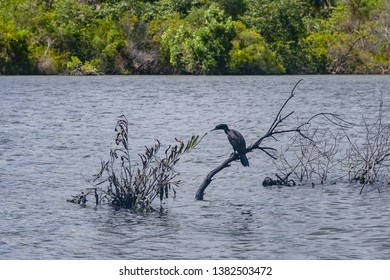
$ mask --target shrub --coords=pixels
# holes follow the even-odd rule
[[[285,70],[283,66],[277,62],[276,55],[274,52],[269,49],[262,36],[253,30],[247,29],[245,25],[240,22],[234,22],[237,36],[232,42],[233,47],[229,53],[230,60],[229,65],[229,70],[235,74],[282,74]]]
[[[167,199],[170,193],[176,194],[175,187],[179,186],[181,181],[177,179],[179,173],[174,168],[183,154],[189,151],[197,146],[203,137],[193,136],[186,144],[182,141],[177,140],[178,144],[168,147],[165,151],[163,156],[159,155],[161,144],[157,139],[154,146],[150,147],[146,147],[144,153],[139,155],[141,163],[132,162],[129,151],[128,126],[128,121],[125,116],[119,116],[115,129],[117,135],[115,141],[117,147],[111,150],[109,161],[101,161],[101,169],[90,181],[95,187],[87,189],[86,193],[83,192],[79,195],[67,201],[84,205],[87,203],[87,196],[93,194],[95,198],[96,205],[105,202],[117,209],[130,209],[136,211],[149,211],[153,210],[152,205],[153,200],[158,197],[161,203],[165,197]]]

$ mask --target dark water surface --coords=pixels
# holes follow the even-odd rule
[[[384,96],[385,120],[390,120],[390,76],[324,76],[232,77],[136,76],[116,77],[104,76],[100,77],[0,77],[0,259],[390,259],[390,188],[385,185],[380,186],[381,194],[374,187],[359,195],[360,185],[348,184],[343,178],[335,184],[318,185],[311,189],[311,182],[295,187],[265,188],[260,184],[265,176],[274,176],[275,167],[267,156],[259,151],[249,154],[250,168],[243,168],[238,162],[219,173],[206,191],[205,201],[195,201],[194,196],[205,176],[231,153],[231,148],[223,132],[210,132],[196,150],[182,157],[178,167],[183,183],[176,198],[167,200],[162,213],[134,214],[124,211],[114,211],[106,207],[81,207],[65,202],[71,196],[79,193],[88,186],[82,175],[87,177],[98,172],[101,158],[108,158],[115,136],[113,129],[117,116],[125,114],[130,122],[131,149],[135,158],[145,145],[153,145],[156,137],[166,146],[174,142],[174,138],[188,139],[192,134],[203,134],[219,123],[226,123],[242,132],[249,144],[262,135],[297,81],[303,79],[286,111],[295,110],[290,124],[295,124],[297,117],[304,119],[318,112],[332,112],[358,124],[363,113],[369,120],[375,112],[380,96]],[[280,148],[283,142],[269,142],[274,148]]]

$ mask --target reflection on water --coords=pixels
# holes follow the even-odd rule
[[[380,186],[381,194],[374,187],[359,195],[359,186],[339,182],[334,185],[327,185],[263,188],[261,182],[265,176],[273,176],[275,168],[265,154],[254,152],[249,155],[250,169],[235,164],[219,173],[206,191],[205,201],[195,201],[194,195],[204,176],[221,162],[232,150],[224,134],[209,133],[196,150],[183,157],[178,167],[183,183],[176,198],[167,201],[162,212],[138,214],[97,207],[83,208],[67,203],[66,199],[89,186],[82,177],[94,174],[99,167],[100,158],[106,158],[115,136],[113,130],[117,115],[125,114],[130,122],[131,151],[135,155],[157,138],[165,145],[172,143],[175,137],[185,139],[192,135],[208,132],[218,123],[226,123],[237,129],[245,136],[247,143],[252,143],[267,129],[278,109],[300,77],[290,76],[268,77],[176,77],[154,76],[132,77],[0,77],[0,189],[2,221],[0,225],[0,255],[2,259],[303,259],[388,259],[390,255],[389,190],[387,186]],[[301,120],[321,111],[334,112],[349,120],[358,121],[364,112],[374,112],[382,92],[385,99],[385,107],[389,106],[389,78],[385,76],[305,76],[288,110],[294,110]],[[271,143],[275,147],[279,149],[281,142]]]

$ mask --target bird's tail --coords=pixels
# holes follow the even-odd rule
[[[244,167],[248,166],[249,168],[249,162],[245,154],[240,154],[240,160],[242,164]]]

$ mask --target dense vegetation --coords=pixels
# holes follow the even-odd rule
[[[300,73],[390,73],[390,0],[174,0],[0,0],[0,74],[158,74],[261,74]]]

